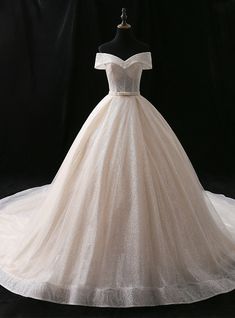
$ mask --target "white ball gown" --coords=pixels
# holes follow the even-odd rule
[[[151,306],[194,302],[235,289],[235,199],[204,190],[185,151],[171,128],[156,108],[144,97],[140,94],[139,87],[142,70],[152,69],[151,52],[141,52],[133,55],[125,60],[108,53],[96,53],[95,68],[106,70],[109,86],[109,92],[96,106],[86,120],[74,141],[52,182],[43,186],[31,188],[0,199],[0,284],[12,292],[28,297],[60,303],[92,306],[113,307]]]

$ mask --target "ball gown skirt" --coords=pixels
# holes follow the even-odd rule
[[[95,68],[106,70],[110,91],[96,106],[83,124],[58,171],[51,183],[21,191],[0,200],[0,284],[12,292],[28,297],[59,303],[106,307],[151,306],[195,302],[235,289],[235,199],[204,190],[185,151],[171,128],[156,108],[144,97],[140,94],[139,87],[142,70],[152,69],[151,52],[143,52],[132,55],[129,59],[125,60],[109,53],[96,53]]]

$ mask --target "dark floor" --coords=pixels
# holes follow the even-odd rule
[[[219,295],[206,300],[190,304],[180,305],[170,305],[149,307],[115,308],[103,308],[82,306],[66,305],[62,305],[33,299],[20,296],[10,292],[2,287],[0,287],[0,318],[32,318],[36,317],[45,318],[79,317],[81,318],[86,317],[90,318],[109,317],[115,318],[120,317],[146,318],[150,317],[159,318],[217,318],[235,318],[235,290],[231,292]],[[15,176],[11,178],[9,176],[0,180],[0,198],[28,188],[45,184],[51,182],[47,177],[33,178],[24,178]],[[235,198],[235,180],[230,178],[206,176],[200,178],[202,184],[205,189],[217,193],[222,193],[228,196]]]

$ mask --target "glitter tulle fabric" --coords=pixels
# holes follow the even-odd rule
[[[0,200],[0,284],[14,293],[38,299],[60,303],[107,307],[151,306],[178,303],[190,303],[235,289],[235,200],[231,198],[204,190],[182,146],[173,131],[156,108],[140,94],[139,87],[142,70],[152,69],[151,52],[136,53],[125,61],[109,53],[96,53],[95,68],[106,70],[109,83],[109,92],[97,105],[89,115],[74,141],[55,177],[51,183],[19,192]]]

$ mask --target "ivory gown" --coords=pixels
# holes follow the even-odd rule
[[[152,69],[151,52],[143,52],[132,55],[127,61],[109,53],[96,53],[95,68],[106,70],[109,86],[109,93],[96,105],[81,128],[56,175],[51,183],[19,192],[0,200],[0,284],[11,291],[24,296],[60,303],[107,307],[151,306],[178,303],[190,303],[211,297],[218,294],[227,292],[235,288],[235,199],[204,190],[181,144],[166,121],[155,107],[144,97],[140,94],[139,87],[142,70]]]

